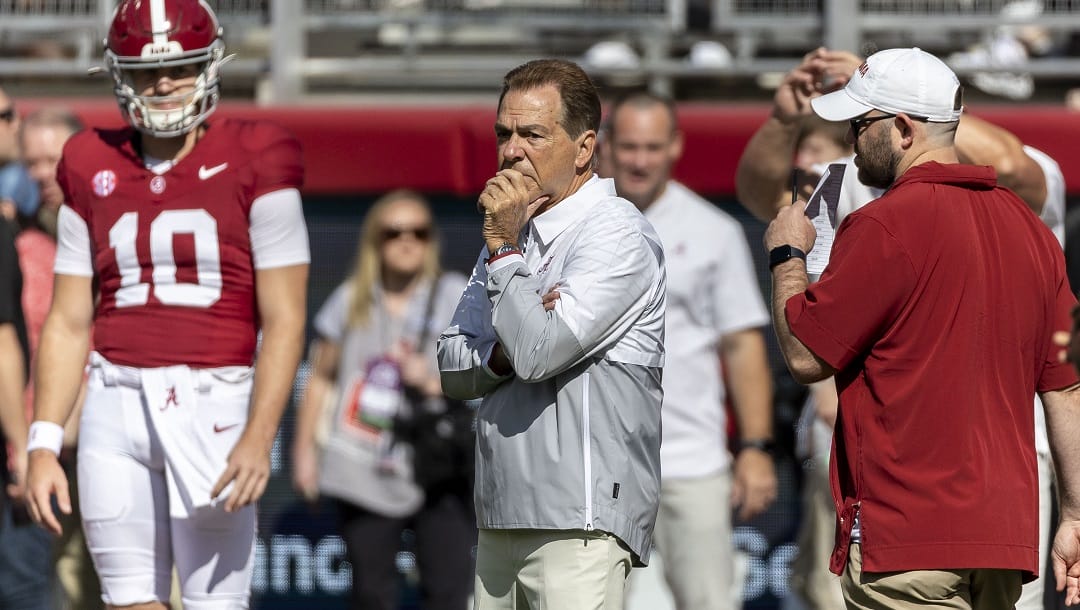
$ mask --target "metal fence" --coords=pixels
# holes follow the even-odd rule
[[[919,45],[937,52],[956,50],[986,39],[1007,27],[1041,27],[1056,44],[1080,33],[1080,0],[303,0],[211,0],[226,29],[228,46],[240,54],[228,67],[229,73],[250,79],[266,102],[293,102],[313,91],[347,90],[359,84],[365,88],[450,89],[489,85],[517,62],[542,55],[582,60],[595,75],[644,81],[657,90],[668,91],[681,79],[715,76],[742,77],[788,69],[802,53],[821,44],[865,52],[876,47]],[[82,74],[99,60],[105,29],[116,0],[0,0],[0,77],[58,78]],[[1037,78],[1066,78],[1080,74],[1078,59],[1058,56],[1034,59],[1022,67]],[[594,42],[619,40],[636,55],[630,61],[590,65],[586,53]],[[687,60],[694,42],[721,42],[731,55],[702,65]],[[977,67],[958,65],[960,73]]]

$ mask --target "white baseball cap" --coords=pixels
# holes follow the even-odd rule
[[[874,109],[889,113],[902,113],[932,122],[953,122],[959,120],[962,112],[962,91],[958,78],[946,64],[936,57],[918,48],[885,49],[868,57],[852,76],[844,88],[812,100],[811,104],[816,114],[827,121],[843,121],[860,116]]]

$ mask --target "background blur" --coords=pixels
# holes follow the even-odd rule
[[[222,20],[227,48],[238,56],[224,67],[222,114],[268,118],[290,128],[303,142],[308,174],[304,195],[313,259],[308,312],[314,313],[352,265],[360,220],[375,197],[392,188],[411,187],[431,197],[442,236],[445,266],[468,273],[481,245],[474,198],[497,165],[492,125],[502,75],[514,66],[537,57],[562,57],[579,62],[595,79],[606,99],[629,89],[648,88],[677,98],[687,147],[675,176],[742,221],[757,260],[762,288],[767,292],[767,277],[758,246],[764,228],[734,200],[734,169],[743,146],[767,114],[773,88],[802,55],[820,44],[867,54],[881,48],[917,45],[946,59],[966,84],[968,110],[1003,126],[1055,158],[1063,168],[1070,198],[1069,227],[1077,226],[1080,190],[1080,0],[495,0],[209,0]],[[115,0],[0,0],[0,82],[23,114],[46,103],[68,105],[90,125],[120,125],[108,76],[87,77],[87,70],[100,64],[103,37]],[[287,459],[293,421],[290,410],[275,446],[272,485],[262,505],[255,587],[257,609],[339,608],[350,585],[342,540],[332,534],[335,522],[328,507],[304,505],[290,490]],[[783,606],[799,514],[798,489],[801,467],[789,456],[803,390],[788,378],[776,345],[770,345],[777,390],[776,432],[788,453],[779,459],[781,498],[767,514],[737,527],[736,538],[745,556],[747,609]],[[397,562],[406,583],[415,576],[408,533]],[[402,608],[419,608],[414,596],[406,595]]]

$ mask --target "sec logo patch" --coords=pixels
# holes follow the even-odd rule
[[[93,192],[99,197],[106,197],[113,193],[117,185],[117,178],[115,172],[107,169],[96,173],[92,179],[92,184]]]

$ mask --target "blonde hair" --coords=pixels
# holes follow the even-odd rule
[[[431,232],[426,244],[427,250],[419,275],[425,279],[435,279],[441,272],[439,261],[440,252],[438,236],[435,230],[431,208],[427,200],[417,192],[407,189],[398,189],[385,194],[377,199],[365,217],[361,229],[354,268],[349,280],[351,294],[348,321],[349,327],[358,327],[366,325],[370,320],[376,286],[382,283],[383,262],[381,254],[381,247],[383,242],[384,220],[387,211],[394,205],[403,201],[411,201],[423,208],[432,220]]]

